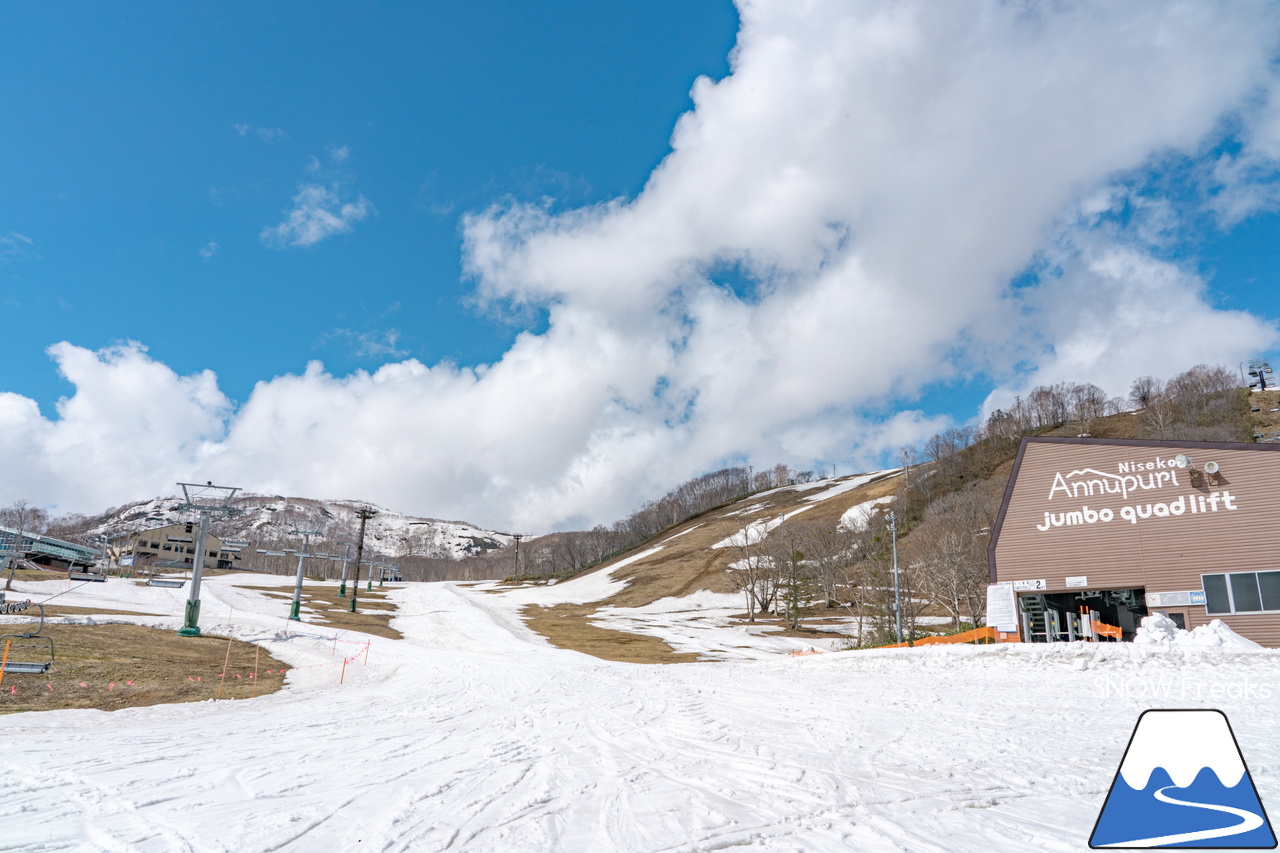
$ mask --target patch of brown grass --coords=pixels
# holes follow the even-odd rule
[[[1253,433],[1268,436],[1280,430],[1280,412],[1271,412],[1272,408],[1280,408],[1280,391],[1274,390],[1268,390],[1263,392],[1254,392],[1249,395],[1250,408],[1260,408],[1259,412],[1250,412],[1250,423]]]
[[[692,653],[677,653],[666,643],[655,637],[628,633],[600,627],[589,622],[589,617],[597,608],[593,605],[573,605],[564,604],[548,608],[532,605],[526,608],[523,614],[528,625],[558,647],[579,651],[607,660],[632,663],[658,663],[662,664],[697,661],[700,656]]]
[[[390,621],[398,611],[396,604],[386,599],[386,589],[369,592],[362,588],[357,596],[357,613],[350,613],[350,598],[338,598],[336,587],[325,585],[304,585],[302,589],[303,621],[345,631],[356,631],[392,639],[402,639],[404,635],[389,626]],[[241,588],[252,589],[269,598],[282,601],[281,616],[287,616],[289,609],[287,602],[292,602],[293,594],[291,587],[286,590],[279,587],[264,588],[249,584],[237,584]],[[317,615],[306,614],[306,608],[316,611]]]
[[[41,582],[66,580],[67,572],[53,570],[47,571],[19,568],[14,571],[13,580],[27,582]],[[0,589],[4,588],[3,583],[9,579],[9,571],[2,571],[0,575]],[[17,591],[10,590],[8,594],[9,600],[16,600],[18,595]]]
[[[138,614],[141,612],[119,607],[111,609],[106,609],[89,607],[61,606],[50,605],[44,608],[45,616],[49,618],[63,616],[97,615]],[[34,608],[27,613],[37,613]],[[0,624],[0,628],[6,627]]]
[[[0,688],[0,713],[75,708],[94,708],[105,710],[217,698],[221,681],[222,698],[247,698],[277,691],[283,684],[285,664],[252,644],[231,640],[225,681],[220,680],[229,640],[215,636],[183,637],[172,631],[129,625],[45,625],[42,633],[54,639],[56,657],[51,670],[42,674],[4,673]],[[42,659],[48,654],[39,647],[23,648],[18,645],[36,641],[14,640],[10,650],[10,660]],[[5,625],[0,630],[17,633],[35,629],[34,623],[26,626]],[[249,678],[254,669],[257,654],[257,678]]]

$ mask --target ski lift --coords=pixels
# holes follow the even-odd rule
[[[0,659],[3,663],[0,672],[9,673],[40,674],[49,671],[55,657],[55,650],[53,638],[42,635],[44,616],[44,604],[36,604],[40,611],[40,619],[37,628],[34,632],[0,635],[0,641],[3,641],[3,649],[0,653]],[[32,655],[39,660],[9,661],[10,648],[15,645],[19,648],[34,648],[42,650],[38,655]],[[44,651],[47,647],[47,661]]]

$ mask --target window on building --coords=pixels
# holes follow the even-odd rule
[[[208,552],[208,556],[216,558],[218,556],[218,552],[213,550],[212,550]]]
[[[165,551],[170,551],[172,550],[172,546],[168,544],[164,544],[161,548]]]
[[[160,547],[160,543],[153,540],[150,544],[151,549],[157,549]]]
[[[1278,571],[1201,575],[1206,598],[1206,612],[1210,614],[1225,614],[1270,611],[1280,611],[1280,571]]]
[[[194,554],[196,550],[192,547],[188,547],[185,549],[187,554]]]

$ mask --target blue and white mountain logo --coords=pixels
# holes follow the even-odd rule
[[[1090,848],[1149,849],[1178,848],[1215,849],[1274,849],[1278,844],[1225,714],[1216,710],[1149,710],[1141,714],[1090,839]]]

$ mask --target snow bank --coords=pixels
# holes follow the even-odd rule
[[[857,504],[851,507],[842,515],[838,525],[840,529],[851,531],[857,531],[865,529],[873,515],[879,508],[891,505],[894,500],[893,496],[886,496]]]
[[[630,556],[605,568],[572,578],[554,585],[506,588],[495,585],[477,586],[495,593],[494,598],[515,606],[517,610],[529,604],[549,607],[559,604],[583,604],[606,599],[624,590],[629,583],[625,580],[615,579],[612,574],[618,570],[648,557],[663,549],[663,544]]]
[[[875,480],[891,474],[897,473],[900,469],[888,469],[856,476],[848,479],[817,494],[806,496],[801,500],[808,502],[821,502],[865,485]]]
[[[1219,619],[1214,619],[1209,623],[1188,631],[1178,628],[1173,621],[1163,614],[1156,613],[1144,618],[1133,642],[1140,646],[1172,646],[1203,649],[1221,648],[1231,650],[1256,650],[1264,648],[1257,643],[1241,636]]]
[[[778,527],[785,521],[811,508],[811,506],[803,506],[775,517],[754,521],[728,537],[714,544],[712,548],[740,547],[757,545],[765,539],[769,533]]]

